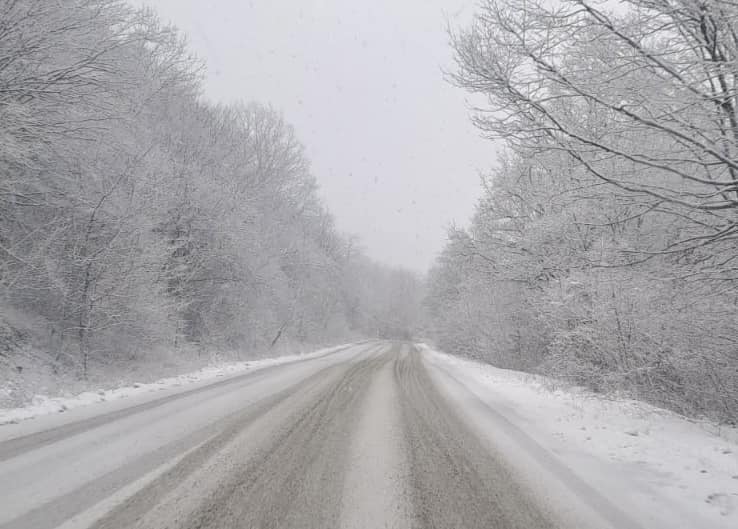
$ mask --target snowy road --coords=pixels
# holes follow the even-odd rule
[[[405,527],[532,529],[555,527],[596,527],[594,519],[575,521],[577,508],[562,509],[527,483],[458,412],[458,405],[439,381],[442,375],[423,359],[423,352],[408,344],[372,343],[353,346],[328,355],[260,370],[204,387],[0,442],[0,529],[64,527],[127,528],[256,528]],[[603,498],[596,497],[595,510],[606,512],[601,527],[639,527]],[[581,495],[596,494],[579,483]]]

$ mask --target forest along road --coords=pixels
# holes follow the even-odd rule
[[[250,373],[238,378],[130,410],[0,443],[0,529],[91,528],[363,528],[408,527],[530,529],[558,527],[532,494],[514,480],[506,465],[473,434],[435,385],[419,350],[409,344],[378,342],[353,346],[325,356]]]

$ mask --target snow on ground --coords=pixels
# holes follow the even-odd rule
[[[156,392],[158,397],[161,391],[179,388],[184,391],[196,385],[202,385],[220,378],[228,378],[263,368],[317,357],[329,354],[345,347],[341,345],[318,350],[312,353],[287,355],[278,357],[218,364],[202,368],[196,371],[162,379],[149,383],[135,383],[129,386],[85,392],[73,396],[57,397],[50,397],[40,394],[34,396],[29,405],[16,408],[0,408],[0,425],[18,422],[46,415],[53,414],[101,403],[136,398],[137,402],[148,394]]]
[[[440,353],[421,345],[430,364],[454,379],[503,419],[494,426],[503,429],[506,423],[533,439],[536,445],[551,453],[558,461],[634,519],[644,523],[643,512],[651,517],[643,527],[738,528],[738,429],[690,419],[637,401],[606,398],[579,388],[559,389],[549,380],[521,372],[506,370]]]

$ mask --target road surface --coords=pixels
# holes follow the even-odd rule
[[[145,528],[431,528],[538,529],[558,527],[551,514],[516,478],[502,457],[490,450],[460,417],[431,376],[419,350],[408,344],[378,342],[352,346],[325,356],[252,372],[209,386],[0,442],[0,529]]]

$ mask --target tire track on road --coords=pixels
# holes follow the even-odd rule
[[[438,391],[429,376],[417,350],[413,347],[411,352],[396,361],[395,376],[400,389],[402,414],[410,462],[414,509],[419,527],[428,528],[507,529],[552,529],[556,527],[549,515],[538,506],[529,492],[520,486],[507,466],[490,454],[480,441],[466,426]]]
[[[338,381],[316,399],[297,410],[277,428],[276,434],[240,467],[231,471],[215,492],[204,501],[202,508],[187,519],[180,527],[187,529],[244,527],[275,528],[337,527],[340,519],[343,483],[348,461],[347,457],[350,435],[354,431],[359,409],[372,376],[387,361],[386,352],[353,365]]]

